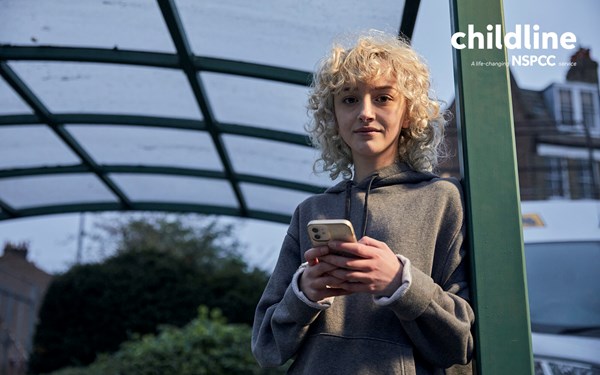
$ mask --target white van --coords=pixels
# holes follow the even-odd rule
[[[522,202],[523,225],[529,302],[532,332],[532,341],[536,375],[580,374],[585,375],[600,375],[600,201],[584,200],[570,201],[564,200]]]

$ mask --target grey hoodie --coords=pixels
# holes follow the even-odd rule
[[[321,194],[310,197],[297,207],[282,246],[277,264],[257,308],[253,327],[252,350],[259,364],[264,367],[279,366],[294,357],[289,374],[444,374],[444,369],[453,365],[470,363],[473,347],[471,331],[474,315],[468,303],[468,281],[466,254],[462,247],[465,233],[462,196],[459,183],[453,179],[443,179],[431,174],[412,171],[406,164],[398,163],[385,168],[360,182],[341,182]],[[402,287],[390,297],[378,298],[362,293],[332,298],[318,303],[308,300],[298,288],[298,278],[303,269],[304,252],[312,247],[306,229],[307,222],[314,219],[335,219],[346,218],[351,221],[359,238],[363,235],[385,242],[398,256],[404,265]],[[470,366],[454,366],[448,373],[470,373]]]

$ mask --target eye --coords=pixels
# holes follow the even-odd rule
[[[342,99],[342,103],[347,104],[353,104],[357,102],[358,102],[357,98],[353,97],[346,97]]]
[[[378,102],[381,103],[385,103],[393,100],[393,97],[392,97],[388,95],[381,95],[375,99],[377,103]]]

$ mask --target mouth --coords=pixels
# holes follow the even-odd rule
[[[380,130],[374,127],[362,127],[360,128],[355,130],[354,133],[361,134],[369,134],[382,132]]]

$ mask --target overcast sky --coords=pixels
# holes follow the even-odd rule
[[[540,25],[540,31],[561,33],[570,32],[575,33],[579,45],[591,49],[593,58],[598,61],[600,54],[600,1],[596,0],[549,1],[537,0],[505,0],[506,31],[513,31],[516,24]],[[30,259],[40,267],[49,272],[60,272],[65,270],[75,261],[80,215],[67,214],[4,221],[0,223],[0,243],[28,241],[30,245]],[[426,57],[431,67],[434,84],[440,98],[449,102],[453,99],[452,54],[448,33],[447,8],[443,8],[447,2],[426,1],[421,3],[421,12],[417,21],[414,42],[415,47]],[[225,218],[224,221],[236,223],[240,228],[239,239],[248,245],[247,254],[252,263],[270,271],[274,265],[279,246],[286,229],[285,225]],[[552,83],[564,81],[567,67],[535,67],[511,67],[520,88],[540,90]],[[86,214],[86,230],[89,231],[96,221],[107,220],[108,214]],[[546,53],[558,56],[556,61],[567,61],[573,51],[560,49]],[[88,261],[96,259],[97,255],[89,250],[89,241],[85,240],[84,245],[83,260]],[[508,54],[523,54],[523,51],[513,51]],[[431,19],[442,20],[438,22],[430,22]],[[545,53],[539,51],[535,54]]]

